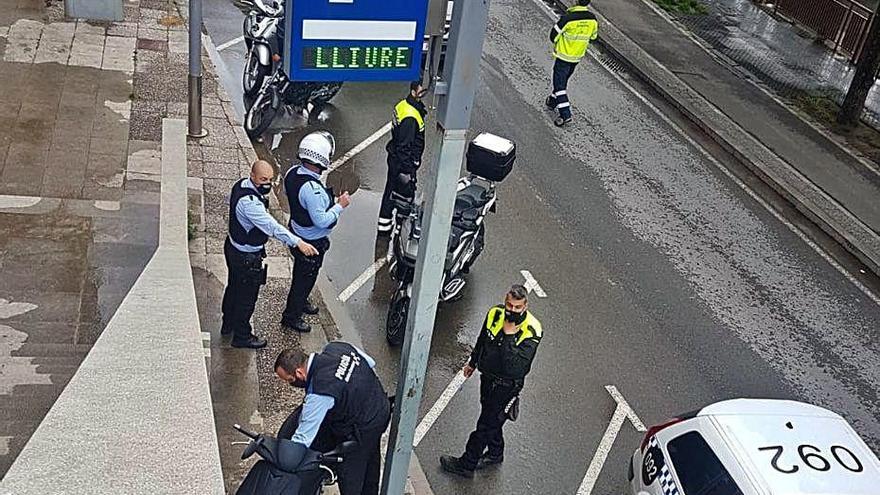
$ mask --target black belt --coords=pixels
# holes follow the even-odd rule
[[[500,386],[507,388],[512,388],[516,387],[521,388],[524,384],[524,379],[517,379],[505,378],[494,375],[490,373],[486,373],[481,371],[481,373],[489,379],[493,385]]]

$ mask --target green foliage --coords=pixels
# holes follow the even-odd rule
[[[684,14],[706,14],[708,10],[705,4],[699,0],[654,0],[660,7],[669,12]]]

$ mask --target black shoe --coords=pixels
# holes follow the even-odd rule
[[[496,457],[492,456],[485,452],[478,461],[476,466],[476,470],[480,470],[489,467],[493,465],[501,464],[503,461],[503,454]]]
[[[441,467],[447,472],[467,478],[474,478],[474,469],[468,469],[462,465],[460,458],[446,455],[442,455],[440,458]]]
[[[310,302],[307,301],[305,307],[304,305],[303,312],[304,314],[313,315],[317,315],[319,312],[319,308],[315,305]]]
[[[555,102],[552,96],[548,96],[545,101],[545,106],[550,110],[554,110],[555,108]]]
[[[558,127],[562,127],[571,122],[572,121],[572,117],[565,118],[561,117],[557,117],[554,121],[554,125]]]
[[[231,346],[237,348],[246,348],[257,349],[265,347],[267,345],[267,341],[258,337],[252,335],[246,340],[241,341],[233,339]]]
[[[311,326],[301,318],[294,320],[296,321],[287,318],[283,318],[281,322],[282,327],[290,328],[298,332],[303,333],[307,333],[311,331]]]

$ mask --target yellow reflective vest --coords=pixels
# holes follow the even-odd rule
[[[419,131],[423,132],[425,128],[424,120],[420,112],[405,99],[402,99],[395,107],[393,117],[393,126],[396,127],[406,118],[411,117],[415,119],[418,124]]]
[[[598,23],[595,17],[586,6],[572,6],[566,12],[552,28],[550,34],[550,38],[554,45],[554,57],[570,63],[578,63],[585,55],[591,41],[595,40],[598,35]]]

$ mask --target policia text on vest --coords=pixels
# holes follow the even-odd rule
[[[562,126],[571,121],[572,115],[567,90],[568,81],[573,73],[575,68],[585,55],[591,41],[595,40],[598,35],[598,23],[594,15],[588,11],[589,0],[578,0],[578,5],[571,7],[561,16],[559,20],[550,30],[550,40],[554,47],[554,62],[552,82],[552,91],[545,103],[548,108],[557,110],[558,115],[554,122],[557,126]]]
[[[392,231],[393,210],[392,191],[404,197],[413,197],[415,193],[416,173],[420,165],[425,145],[425,118],[427,110],[421,100],[426,91],[418,81],[410,84],[410,94],[396,105],[392,117],[392,137],[386,146],[388,171],[380,208],[377,229],[380,234],[387,235]],[[399,179],[401,174],[408,176],[408,182],[404,183]]]

